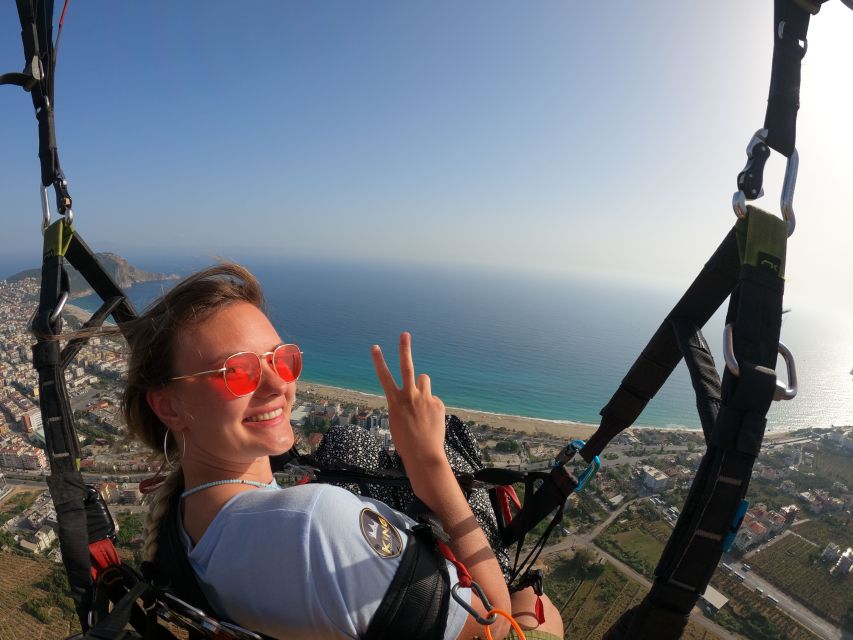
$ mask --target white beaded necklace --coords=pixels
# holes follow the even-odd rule
[[[185,491],[181,495],[181,499],[184,499],[200,491],[216,486],[230,484],[244,484],[262,488],[275,488],[278,486],[274,477],[270,483],[265,483],[257,481],[238,479],[229,479],[213,481],[205,483]]]

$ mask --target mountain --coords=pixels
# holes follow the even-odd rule
[[[103,268],[121,288],[126,289],[137,283],[152,281],[157,281],[178,279],[180,276],[173,274],[153,273],[142,270],[132,265],[122,257],[113,253],[97,253],[96,258]],[[71,265],[66,265],[69,274],[71,298],[92,294],[92,289],[79,273]],[[6,280],[13,282],[32,277],[37,278],[41,277],[40,269],[30,269],[12,275]]]

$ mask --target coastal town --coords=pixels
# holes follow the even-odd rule
[[[691,622],[689,638],[842,638],[853,631],[853,425],[816,425],[809,429],[767,436],[748,491],[749,507]],[[635,428],[621,433],[603,453],[600,471],[583,491],[572,494],[540,560],[553,601],[561,610],[569,637],[599,638],[621,613],[641,600],[653,580],[656,563],[678,519],[706,445],[701,431]],[[49,469],[40,412],[37,379],[30,362],[33,339],[26,326],[37,299],[38,280],[0,281],[0,553],[20,577],[53,575],[61,565],[56,512],[44,481]],[[81,448],[80,466],[85,480],[99,490],[118,525],[118,544],[125,559],[138,561],[146,503],[138,483],[158,472],[163,460],[129,437],[119,406],[121,382],[126,365],[126,349],[120,337],[94,337],[67,370],[66,381]],[[525,470],[547,470],[569,439],[589,436],[594,426],[551,422],[448,408],[465,422],[481,444],[484,465]],[[352,425],[371,434],[382,448],[393,451],[394,443],[383,397],[301,381],[291,419],[300,452],[313,453],[329,429]],[[74,628],[73,610],[45,590],[44,580],[23,586],[0,583],[0,628],[51,629],[44,637],[62,637]],[[78,328],[86,313],[69,305],[63,315],[69,328]]]

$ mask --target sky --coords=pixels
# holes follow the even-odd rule
[[[60,156],[74,198],[75,226],[92,248],[139,256],[238,256],[250,253],[345,260],[457,264],[602,277],[684,288],[735,221],[730,202],[751,136],[763,124],[772,50],[772,2],[768,0],[708,2],[510,2],[505,0],[412,2],[262,2],[119,2],[71,0],[62,37],[56,80],[56,116]],[[789,244],[787,291],[792,300],[853,309],[852,287],[853,187],[849,150],[853,144],[853,13],[837,0],[830,0],[812,20],[804,66],[798,128],[800,167],[794,204],[799,225]],[[37,266],[40,252],[37,135],[30,98],[17,88],[1,87],[2,146],[0,150],[0,268]],[[15,3],[0,3],[0,68],[17,72],[23,65]],[[762,207],[778,214],[784,159],[775,152],[768,163]]]

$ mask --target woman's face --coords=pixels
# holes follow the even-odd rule
[[[186,461],[195,458],[201,462],[221,466],[250,464],[260,457],[280,454],[291,448],[295,438],[289,421],[296,390],[296,382],[285,382],[272,368],[267,359],[262,359],[262,376],[257,390],[247,396],[235,397],[225,386],[221,374],[210,374],[171,382],[163,391],[168,397],[173,423],[166,423],[186,439]],[[233,354],[246,351],[261,354],[272,351],[282,340],[263,312],[250,303],[238,302],[225,307],[200,324],[179,334],[176,338],[174,372],[176,376],[221,368],[226,358]]]

